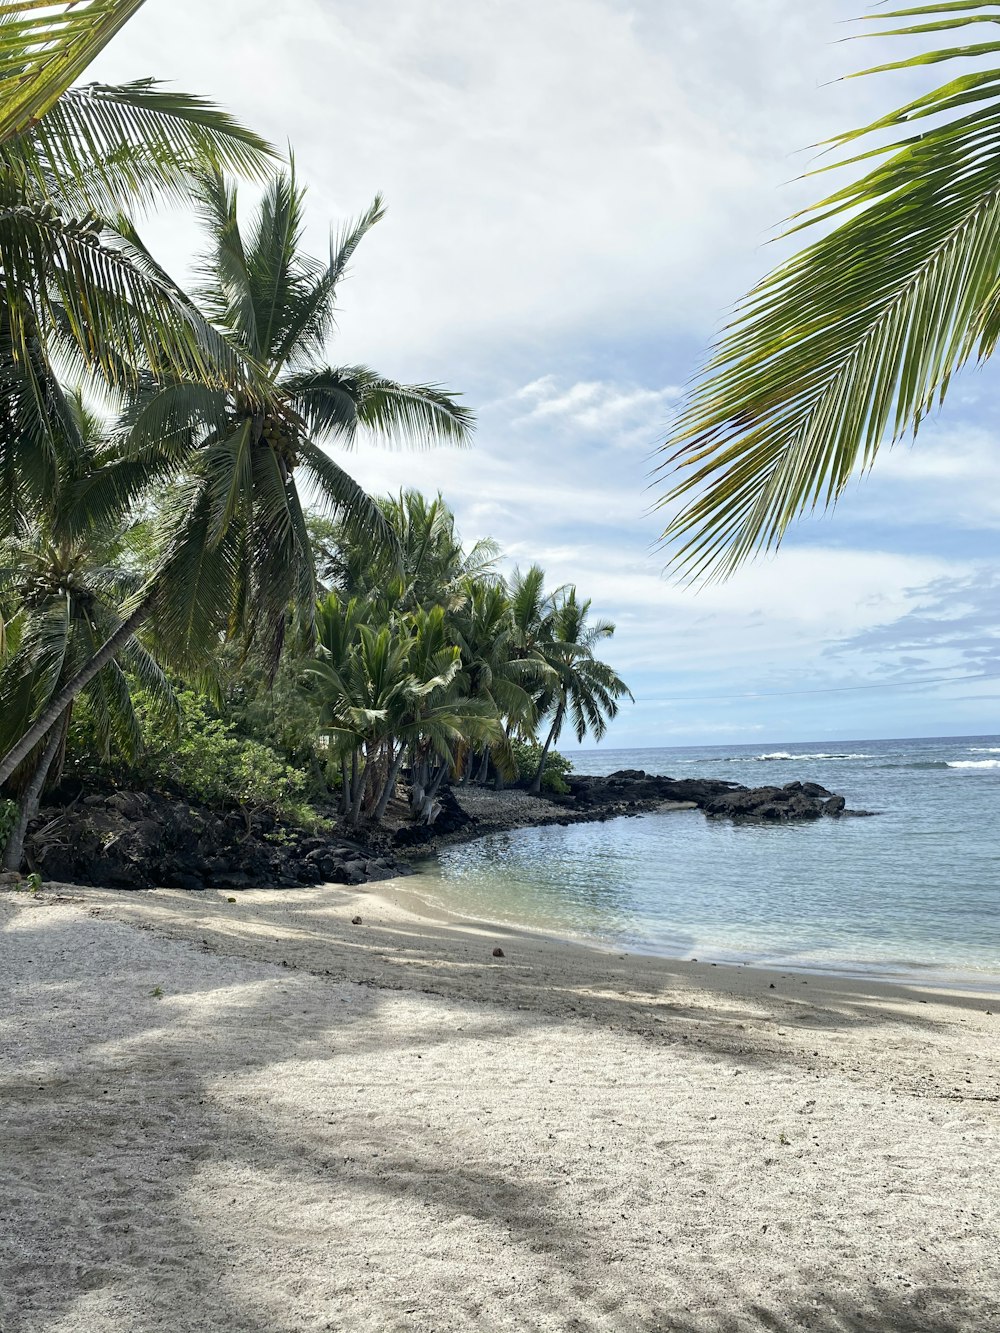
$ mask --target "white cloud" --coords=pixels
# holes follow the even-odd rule
[[[911,88],[908,80],[832,82],[856,64],[892,56],[884,47],[854,54],[833,42],[860,7],[855,0],[678,0],[667,6],[648,0],[509,0],[499,7],[446,0],[212,0],[147,4],[104,54],[95,73],[110,80],[154,74],[220,101],[280,145],[294,144],[301,177],[311,185],[309,246],[322,254],[329,223],[357,213],[382,189],[390,214],[363,244],[343,296],[338,358],[366,361],[399,379],[441,380],[483,407],[477,448],[406,455],[360,449],[343,460],[364,485],[379,492],[409,485],[445,493],[468,540],[492,534],[520,561],[543,560],[553,580],[571,579],[620,625],[612,653],[646,700],[616,731],[648,744],[666,736],[834,734],[834,704],[673,706],[666,694],[726,694],[875,677],[893,655],[934,654],[916,622],[929,584],[968,577],[969,561],[927,549],[897,550],[915,524],[934,525],[942,551],[953,551],[956,529],[1000,520],[1000,454],[982,421],[947,436],[932,425],[913,453],[889,453],[823,532],[824,543],[852,529],[845,549],[805,545],[818,531],[805,523],[776,560],[759,562],[728,584],[693,595],[664,582],[654,548],[662,517],[649,513],[649,458],[705,339],[746,286],[781,253],[761,247],[780,217],[816,195],[816,181],[779,188],[811,164],[802,147],[879,114]],[[152,247],[178,272],[190,261],[193,229],[175,213],[148,222]],[[885,732],[887,715],[858,701],[850,715]],[[980,410],[980,396],[965,380],[953,400],[964,411]],[[825,652],[840,641],[853,645],[839,662]]]
[[[608,437],[621,447],[638,443],[649,449],[663,436],[669,415],[681,396],[681,390],[676,386],[654,389],[634,384],[621,384],[604,380],[579,381],[563,389],[552,374],[530,382],[514,395],[514,404],[523,403],[528,409],[523,416],[514,416],[514,424],[549,423],[564,430]]]
[[[776,560],[762,561],[743,569],[727,583],[693,591],[666,581],[653,561],[588,547],[541,548],[536,554],[554,582],[573,581],[593,600],[595,613],[617,617],[621,629],[615,648],[617,659],[640,667],[656,664],[686,671],[692,661],[717,670],[757,661],[800,663],[813,660],[831,643],[898,620],[918,607],[931,581],[968,575],[968,565],[927,557],[900,556],[892,552],[790,547]]]
[[[293,143],[303,177],[312,185],[313,244],[323,247],[328,221],[359,212],[378,189],[384,191],[391,212],[358,254],[355,282],[345,290],[351,342],[363,359],[401,359],[400,375],[460,364],[467,348],[490,342],[530,360],[551,336],[585,328],[633,336],[640,329],[688,328],[700,338],[768,259],[758,248],[782,215],[817,191],[814,182],[779,193],[781,185],[809,164],[797,151],[848,121],[873,97],[863,83],[850,96],[827,84],[850,64],[831,44],[837,21],[854,13],[850,0],[816,0],[806,15],[794,0],[715,0],[622,6],[610,0],[511,0],[499,7],[444,0],[367,0],[363,3],[287,0],[279,6],[235,0],[173,0],[146,6],[107,50],[96,69],[104,77],[124,78],[153,73],[221,101],[278,144]],[[179,263],[190,237],[170,218],[152,226],[158,246]]]

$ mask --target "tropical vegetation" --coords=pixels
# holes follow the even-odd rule
[[[384,822],[435,824],[443,785],[519,785],[536,791],[565,792],[570,762],[550,748],[568,719],[578,737],[600,737],[629,689],[593,649],[613,634],[613,625],[589,619],[589,606],[570,585],[546,591],[539,566],[504,577],[499,571],[500,553],[492,543],[479,542],[466,552],[445,501],[410,491],[377,502],[395,542],[397,561],[387,571],[385,547],[369,544],[367,559],[350,523],[335,531],[341,555],[339,574],[315,605],[315,638],[287,637],[275,669],[266,644],[219,646],[210,698],[175,676],[172,698],[161,701],[138,676],[133,681],[133,707],[139,718],[140,744],[129,748],[112,744],[88,690],[79,699],[67,742],[69,773],[89,784],[107,782],[113,764],[116,780],[242,810],[249,821],[262,810],[305,828],[326,817],[356,828]],[[524,588],[532,589],[534,612],[527,646],[515,615],[525,608]]]
[[[524,781],[558,791],[566,768],[551,749],[568,721],[578,737],[599,736],[629,690],[593,650],[613,632],[569,586],[547,591],[539,567],[504,578],[494,542],[464,547],[443,497],[371,498],[327,450],[368,441],[418,447],[469,442],[473,414],[438,384],[402,384],[364,365],[330,362],[338,287],[361,241],[384,214],[381,199],[331,237],[329,257],[317,261],[303,249],[305,190],[267,144],[208,102],[143,81],[117,87],[71,83],[139,4],[81,0],[77,5],[0,6],[0,473],[0,841],[8,870],[22,863],[25,833],[47,789],[66,781],[133,781],[242,811],[248,827],[263,814],[306,827],[336,816],[356,827],[388,817],[433,824],[445,783]],[[206,237],[193,291],[182,290],[145,247],[139,231],[143,212],[164,197],[195,209]],[[238,177],[254,179],[259,195],[253,209],[240,208]]]
[[[886,25],[880,35],[915,39],[955,34],[958,41],[863,71],[867,74],[956,61],[967,67],[933,91],[909,101],[864,128],[841,134],[824,148],[842,151],[833,166],[866,169],[790,222],[789,234],[816,227],[822,234],[767,275],[740,305],[672,429],[663,469],[675,477],[661,503],[672,512],[664,534],[677,569],[691,578],[726,576],[754,553],[776,547],[792,522],[805,512],[834,505],[853,475],[871,466],[881,446],[911,435],[946,394],[955,372],[970,360],[991,357],[1000,334],[1000,69],[991,66],[1000,48],[988,25],[1000,23],[1000,5],[984,0],[942,0],[867,16]]]

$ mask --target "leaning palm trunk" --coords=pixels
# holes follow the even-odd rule
[[[390,766],[386,781],[373,814],[373,820],[377,825],[383,818],[389,802],[395,790],[396,784],[406,756],[406,747],[401,745],[395,758]]]
[[[564,710],[562,703],[557,710],[555,717],[544,746],[540,762],[530,789],[533,794],[540,794],[541,784],[549,751],[558,732],[561,727]]]
[[[363,764],[358,764],[355,774],[350,815],[351,824],[354,829],[359,827],[364,799],[368,788],[372,770],[371,757],[366,744]],[[356,751],[355,762],[358,756]]]
[[[3,858],[3,870],[19,872],[23,854],[24,842],[28,826],[38,810],[45,783],[52,764],[63,741],[63,727],[54,725],[49,728],[48,738],[33,775],[21,799],[17,819],[8,839]]]
[[[427,794],[429,798],[434,799],[439,791],[445,777],[450,770],[451,764],[449,760],[443,761],[434,778]]]
[[[450,762],[446,760],[440,766],[436,772],[430,784],[423,793],[417,816],[423,823],[429,826],[434,823],[441,809],[436,799],[442,783],[451,766]]]
[[[6,782],[17,767],[39,741],[43,739],[79,694],[102,669],[115,659],[128,640],[149,615],[151,607],[148,597],[114,632],[91,659],[63,687],[52,699],[32,725],[0,760],[0,788]]]
[[[429,775],[427,759],[423,757],[414,763],[410,799],[411,808],[414,818],[419,818],[423,810]]]

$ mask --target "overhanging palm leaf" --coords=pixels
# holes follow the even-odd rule
[[[73,212],[95,211],[106,217],[147,205],[159,197],[189,200],[194,175],[214,166],[244,176],[257,176],[273,166],[274,152],[264,141],[204,98],[163,88],[150,78],[116,86],[95,84],[69,89],[51,106],[39,122],[5,146],[4,156],[9,164],[22,170],[27,181],[41,196]]]
[[[133,15],[142,7],[142,0],[23,0],[19,4],[0,3],[0,144],[27,129],[44,114]]]
[[[54,328],[71,337],[83,357],[112,384],[139,377],[143,365],[166,366],[205,383],[238,373],[242,363],[227,342],[161,273],[147,263],[144,254],[122,236],[114,234],[95,218],[65,220],[49,205],[29,203],[0,174],[0,294],[9,316],[14,356],[25,359],[29,338],[51,337]],[[131,363],[122,359],[123,351],[133,355]]]
[[[791,522],[807,510],[833,506],[858,466],[870,467],[881,444],[915,432],[929,411],[944,398],[954,372],[971,358],[991,356],[1000,335],[1000,68],[961,76],[858,131],[839,136],[833,143],[844,148],[871,133],[918,128],[850,161],[878,161],[860,178],[793,220],[792,231],[835,219],[837,227],[773,271],[742,302],[664,447],[670,453],[662,468],[682,475],[660,504],[683,506],[663,535],[676,549],[676,564],[687,576],[726,576],[751,554],[777,546]],[[885,19],[922,18],[917,24],[891,30],[893,35],[930,33],[981,23],[1000,23],[1000,3],[960,0],[891,11]],[[942,49],[878,68],[897,69],[957,58],[996,56],[1000,40]]]

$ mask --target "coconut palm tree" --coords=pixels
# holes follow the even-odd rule
[[[461,668],[461,650],[448,642],[444,612],[440,607],[380,624],[365,623],[356,599],[343,604],[333,593],[321,605],[318,616],[320,629],[317,657],[304,668],[321,713],[322,724],[343,763],[343,804],[356,828],[366,808],[376,822],[383,816],[406,758],[410,756],[414,767],[413,813],[431,823],[436,794],[444,775],[453,767],[455,750],[471,736],[479,741],[499,730],[495,717],[481,702],[465,699],[455,684]]]
[[[27,130],[40,119],[141,6],[145,0],[67,0],[39,5],[0,3],[0,144]]]
[[[335,536],[336,558],[330,571],[338,585],[347,592],[380,601],[390,610],[410,612],[438,605],[453,613],[466,605],[470,580],[500,581],[495,569],[500,554],[497,542],[481,538],[467,552],[457,532],[454,515],[439,492],[432,500],[413,488],[377,501],[393,536],[393,549],[378,551],[362,536],[360,541],[342,528]]]
[[[62,686],[122,623],[122,608],[142,581],[131,556],[128,519],[115,507],[98,514],[90,504],[82,522],[79,502],[89,476],[110,447],[101,435],[101,423],[87,410],[78,394],[65,395],[67,435],[55,487],[28,527],[0,544],[0,609],[9,621],[10,651],[0,667],[0,744],[4,749],[17,740],[27,720],[45,708]],[[113,742],[126,757],[135,757],[141,745],[139,726],[132,704],[129,679],[140,684],[154,704],[168,709],[172,696],[160,666],[133,634],[125,638],[118,656],[91,679],[86,688],[92,733],[107,755]],[[35,813],[46,781],[60,772],[72,705],[68,704],[13,777],[11,786],[20,792],[19,818],[5,848],[4,868],[19,869],[26,827]]]
[[[160,88],[150,80],[123,85],[65,86],[139,6],[112,0],[85,0],[77,5],[0,6],[0,522],[0,538],[12,533],[53,481],[59,444],[67,437],[53,357],[83,380],[94,370],[119,392],[151,368],[170,366],[175,372],[217,383],[221,364],[234,374],[240,359],[183,294],[151,262],[120,217],[161,200],[189,198],[194,181],[211,163],[260,177],[274,157],[261,139],[204,100]],[[247,366],[248,391],[255,377]]]
[[[482,701],[506,724],[498,740],[483,747],[478,770],[467,775],[473,780],[486,781],[491,756],[499,768],[512,769],[509,740],[517,732],[532,735],[538,718],[534,695],[552,674],[539,653],[522,656],[518,647],[510,594],[504,583],[469,579],[465,606],[453,616],[453,630],[462,654],[461,686],[470,698]]]
[[[353,539],[392,549],[394,536],[382,510],[322,447],[330,439],[351,446],[361,436],[397,444],[467,443],[472,431],[472,414],[436,385],[402,385],[362,366],[331,366],[323,359],[336,314],[336,289],[362,237],[384,215],[380,200],[333,240],[329,262],[317,262],[302,252],[304,194],[291,172],[272,176],[246,236],[238,218],[236,188],[216,171],[205,176],[199,198],[211,245],[203,260],[198,298],[206,318],[221,327],[246,364],[263,368],[269,387],[266,400],[249,391],[239,368],[229,383],[214,386],[160,376],[143,387],[129,416],[125,456],[92,490],[92,495],[134,493],[156,469],[172,469],[179,479],[173,508],[182,515],[165,543],[163,560],[120,628],[0,760],[0,784],[41,737],[77,691],[118,652],[118,646],[149,619],[156,643],[193,671],[203,667],[220,632],[242,635],[278,661],[289,611],[306,639],[312,635],[317,585],[300,481],[326,510],[339,514]]]
[[[743,300],[665,444],[665,469],[681,473],[661,503],[679,507],[665,529],[679,569],[690,576],[726,576],[751,554],[777,546],[791,522],[810,509],[833,506],[858,467],[869,468],[882,444],[912,434],[946,393],[953,375],[967,360],[992,356],[1000,333],[1000,69],[990,66],[999,48],[994,38],[974,39],[980,25],[1000,23],[1000,5],[983,0],[943,0],[878,14],[893,26],[880,34],[899,37],[970,31],[972,40],[877,67],[882,71],[955,60],[976,62],[973,68],[872,123],[831,141],[868,169],[792,222],[791,232],[822,223],[825,232],[773,271]]]
[[[196,295],[207,317],[224,330],[249,362],[264,367],[273,388],[266,410],[235,382],[223,395],[186,382],[155,385],[133,424],[132,447],[155,447],[161,439],[196,439],[197,463],[190,486],[192,522],[205,530],[196,547],[219,549],[224,540],[238,541],[244,555],[227,581],[225,568],[219,571],[254,638],[279,648],[289,605],[304,624],[311,625],[317,591],[312,549],[298,485],[304,480],[316,503],[339,515],[353,538],[392,551],[392,534],[381,509],[322,447],[330,440],[351,447],[360,434],[376,442],[399,444],[466,443],[472,426],[470,413],[435,385],[403,385],[362,366],[332,366],[326,360],[327,343],[334,326],[338,285],[363,236],[384,216],[380,200],[334,239],[328,261],[320,263],[303,254],[304,194],[291,171],[273,176],[247,235],[237,219],[237,191],[216,172],[205,180],[201,200],[211,246],[201,267],[202,284]],[[171,638],[185,631],[174,608],[187,615],[183,588],[175,584],[181,600],[160,605],[157,615]]]
[[[578,602],[576,588],[570,587],[557,596],[551,620],[551,636],[539,648],[554,678],[553,683],[545,687],[539,706],[539,713],[552,718],[531,790],[538,795],[550,747],[557,741],[568,717],[579,743],[589,732],[597,742],[603,738],[608,721],[617,715],[619,698],[632,696],[626,684],[609,665],[595,658],[593,649],[601,640],[610,638],[615,632],[614,624],[603,619],[588,624],[591,601]]]
[[[275,159],[272,150],[260,139],[203,99],[163,89],[149,79],[119,86],[68,87],[87,61],[139,6],[119,0],[84,0],[76,5],[0,6],[0,321],[11,352],[27,365],[38,350],[71,356],[115,386],[131,385],[148,365],[215,382],[220,359],[232,375],[239,359],[180,291],[149,260],[122,219],[163,199],[189,199],[194,179],[211,166],[261,177]]]

